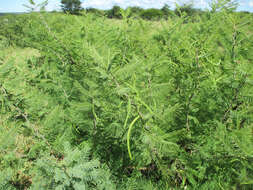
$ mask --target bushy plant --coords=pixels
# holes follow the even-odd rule
[[[90,151],[88,145],[83,145],[81,150],[78,149],[72,150],[70,144],[66,143],[64,145],[64,150],[61,157],[57,159],[55,157],[48,155],[44,155],[43,157],[36,161],[33,171],[33,183],[30,189],[37,189],[35,190],[44,189],[60,189],[58,190],[67,189],[74,189],[78,190],[89,189],[102,189],[100,190],[109,189],[116,189],[110,179],[110,173],[107,171],[102,169],[98,160],[89,160],[89,153]]]
[[[252,189],[253,170],[252,165],[253,146],[252,125],[253,121],[252,72],[253,51],[252,20],[251,15],[242,15],[224,10],[216,13],[207,12],[204,16],[198,16],[198,22],[192,22],[192,18],[186,16],[170,18],[166,21],[154,22],[138,19],[126,19],[126,13],[123,21],[107,19],[90,14],[80,17],[73,15],[37,13],[10,18],[11,22],[0,29],[1,36],[20,48],[20,55],[24,55],[28,47],[32,56],[19,60],[7,58],[1,53],[0,74],[0,108],[1,124],[0,147],[0,169],[7,175],[0,175],[0,187],[7,189],[37,189],[43,185],[50,189],[106,188],[121,189]]]

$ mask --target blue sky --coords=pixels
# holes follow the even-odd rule
[[[168,4],[169,5],[173,8],[175,7],[175,3],[181,4],[187,2],[191,1],[190,0],[87,0],[82,0],[82,5],[84,8],[89,7],[91,7],[103,9],[108,9],[112,7],[114,5],[118,5],[124,8],[130,6],[139,6],[144,8],[148,8],[152,7],[157,8],[161,8],[164,4]],[[22,12],[26,11],[26,9],[23,5],[23,4],[27,4],[28,0],[0,0],[0,12]],[[239,10],[243,10],[253,12],[253,0],[240,0],[238,1],[240,5],[238,9]],[[59,9],[60,5],[60,0],[49,0],[49,3],[47,7],[47,10],[55,10]],[[208,6],[208,2],[211,0],[191,0],[192,1],[195,2],[195,7],[202,8],[207,8]],[[38,3],[44,1],[42,0],[36,0],[34,1]]]

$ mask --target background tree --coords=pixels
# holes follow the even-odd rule
[[[71,14],[78,14],[82,9],[81,5],[81,1],[79,0],[61,0],[61,4],[62,4],[61,6],[63,11],[66,12],[67,12]]]
[[[110,18],[114,18],[121,19],[122,17],[121,12],[121,8],[118,6],[113,6],[113,8],[109,10],[108,9],[107,16]]]
[[[183,13],[185,13],[189,16],[193,16],[197,11],[198,10],[193,7],[194,6],[191,2],[190,4],[184,4],[180,6],[178,6],[175,10],[175,14],[179,16]]]
[[[141,17],[144,19],[153,20],[158,20],[162,18],[163,14],[163,12],[161,10],[152,8],[151,9],[147,9],[145,10],[141,13]]]
[[[143,8],[136,6],[132,7],[130,7],[131,10],[130,17],[139,17],[142,12],[143,12]]]
[[[91,13],[97,16],[104,16],[105,15],[105,11],[103,10],[98,9],[94,8],[88,8],[86,9],[85,9],[87,13]]]
[[[161,10],[163,14],[163,16],[166,20],[168,17],[171,13],[170,6],[166,4],[162,7],[162,9]]]

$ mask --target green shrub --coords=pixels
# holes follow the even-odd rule
[[[82,16],[43,13],[23,15],[0,28],[2,38],[24,50],[28,47],[39,51],[37,55],[22,59],[7,59],[1,53],[0,76],[0,133],[0,154],[0,169],[7,175],[0,175],[0,187],[6,189],[37,189],[43,185],[50,189],[106,188],[111,189],[184,189],[252,189],[253,170],[252,166],[253,144],[252,127],[253,119],[252,72],[253,51],[252,20],[251,14],[243,16],[232,12],[221,11],[198,16],[198,22],[192,21],[192,17],[178,17],[170,18],[166,21],[154,22],[137,19],[111,20],[89,14]],[[15,57],[21,57],[26,53],[22,52]]]

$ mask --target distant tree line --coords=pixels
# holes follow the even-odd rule
[[[174,10],[171,9],[169,5],[165,4],[161,9],[149,8],[151,9],[145,9],[136,6],[127,8],[127,13],[128,11],[127,17],[136,18],[140,18],[148,20],[153,20],[168,19],[169,17],[176,16],[187,16],[191,17],[198,16],[196,15],[202,16],[208,12],[197,8],[195,8],[193,4],[182,4],[181,6],[177,6]],[[62,8],[62,9],[65,13],[74,14],[80,14],[84,11],[88,13],[92,13],[98,16],[104,16],[113,19],[121,19],[123,18],[122,14],[122,10],[124,10],[119,6],[113,6],[112,9],[106,10],[102,10],[94,8],[89,8],[83,9],[81,6],[81,1],[79,0],[61,0]],[[220,4],[216,4],[218,3],[211,4],[211,12],[220,11],[218,10],[224,9],[232,11],[236,10],[237,5],[234,0],[226,0],[226,3]],[[243,14],[249,14],[249,12],[240,12]]]
[[[194,8],[193,5],[189,4],[191,5],[183,5],[179,7],[178,7],[174,10],[171,9],[168,5],[164,5],[161,9],[149,8],[151,9],[144,9],[140,7],[129,7],[129,12],[128,17],[135,18],[140,18],[150,20],[155,20],[166,19],[171,16],[180,16],[184,14],[189,16],[198,15],[204,14],[205,11],[198,9]],[[93,8],[89,8],[85,9],[87,11],[85,12],[93,13],[99,16],[105,16],[109,18],[120,19],[122,19],[121,8],[118,6],[113,6],[113,8],[108,10],[101,10]]]
[[[149,9],[144,9],[140,7],[129,7],[129,13],[128,17],[132,17],[141,18],[149,20],[154,20],[165,19],[172,15],[177,15],[179,16],[183,14],[186,14],[190,16],[197,14],[202,14],[204,11],[197,9],[193,7],[193,4],[183,4],[182,6],[178,7],[174,10],[170,9],[170,7],[166,4],[165,6],[160,9],[151,8]],[[88,8],[84,11],[94,13],[99,16],[105,16],[109,18],[121,19],[122,17],[121,10],[123,9],[120,7],[115,5],[112,9],[108,10],[101,10],[94,8]],[[61,4],[62,10],[66,13],[75,14],[79,14],[84,10],[81,6],[81,1],[79,0],[61,0]]]

